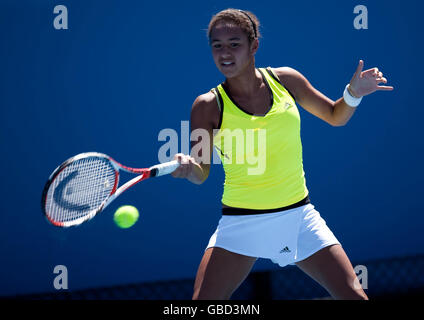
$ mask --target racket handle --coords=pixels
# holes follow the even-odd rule
[[[175,171],[180,165],[180,164],[177,160],[173,160],[175,161],[172,161],[156,165],[151,167],[150,169],[151,173],[151,177],[155,177],[169,174]]]

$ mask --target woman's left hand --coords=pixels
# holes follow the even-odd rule
[[[383,74],[377,67],[362,71],[364,64],[363,60],[360,60],[357,69],[350,82],[348,89],[352,95],[359,98],[370,94],[374,92],[379,90],[384,91],[390,91],[394,89],[392,86],[381,86],[378,84],[382,83],[387,84],[387,79],[383,75]]]

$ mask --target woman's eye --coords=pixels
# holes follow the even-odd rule
[[[239,46],[241,44],[237,43],[231,43],[230,46],[231,48],[235,48]],[[214,44],[213,47],[214,49],[218,49],[222,48],[222,44]]]

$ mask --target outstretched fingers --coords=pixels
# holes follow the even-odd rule
[[[360,60],[358,64],[357,68],[353,76],[353,78],[360,78],[361,76],[364,64],[363,60]]]
[[[377,89],[383,91],[391,91],[395,88],[392,86],[377,86]]]

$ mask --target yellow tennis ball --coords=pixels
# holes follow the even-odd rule
[[[115,211],[113,219],[117,226],[121,228],[128,228],[134,225],[138,219],[139,215],[139,212],[136,207],[129,205],[124,205],[126,206],[122,206]]]

